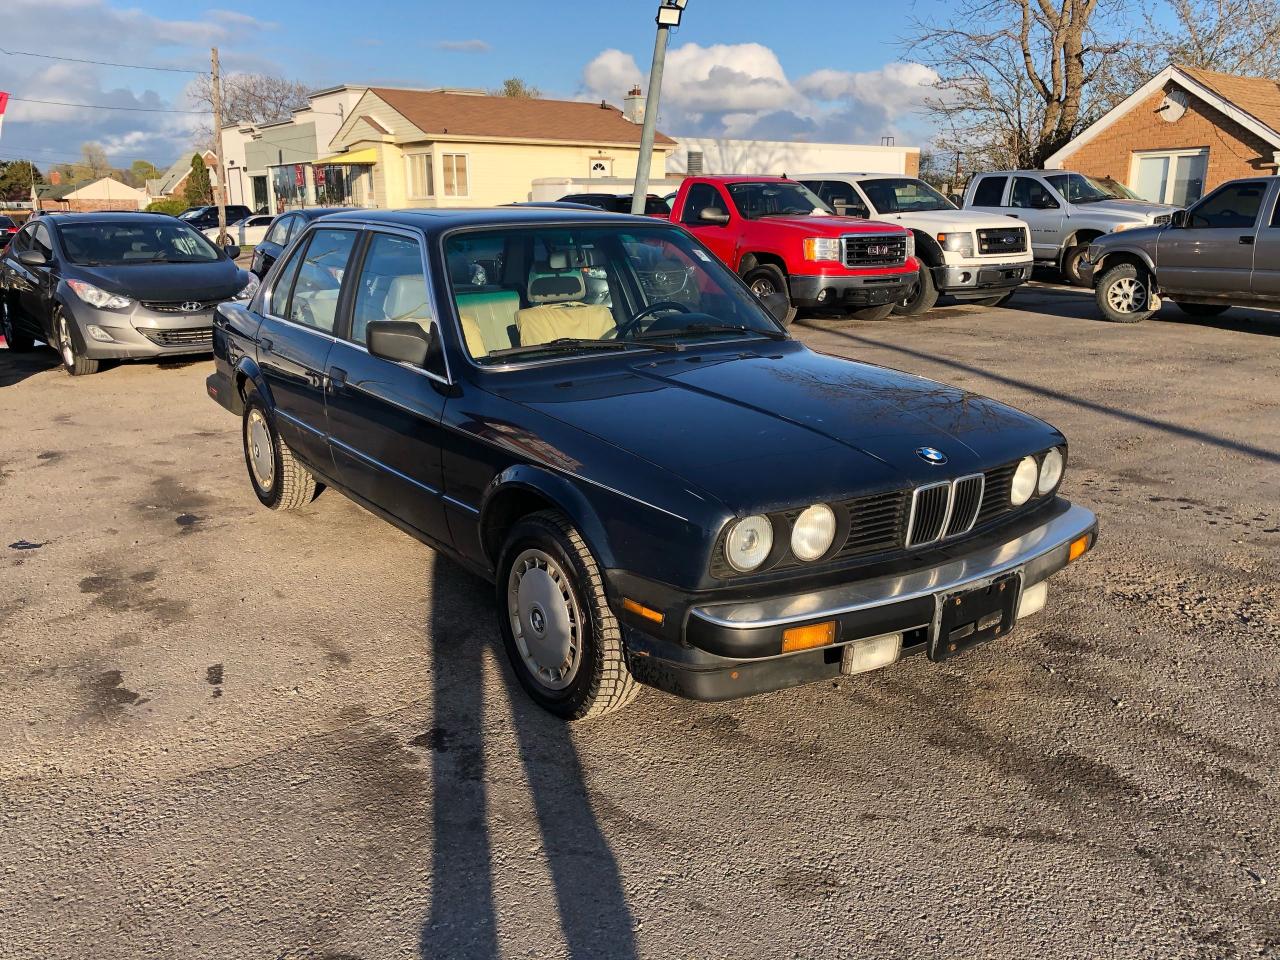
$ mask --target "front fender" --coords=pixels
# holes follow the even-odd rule
[[[1092,268],[1094,277],[1100,276],[1112,263],[1139,261],[1151,274],[1156,274],[1156,265],[1154,259],[1147,250],[1139,246],[1133,245],[1118,245],[1108,244],[1103,248],[1102,253],[1097,262],[1092,264]]]
[[[492,562],[496,565],[504,531],[536,497],[561,511],[581,534],[592,554],[604,569],[618,565],[607,532],[596,507],[582,488],[565,476],[533,464],[514,464],[495,476],[485,491],[480,506],[480,521],[481,541]]]

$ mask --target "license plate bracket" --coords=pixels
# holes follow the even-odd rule
[[[940,661],[959,654],[972,647],[1007,633],[1014,625],[1021,574],[1015,572],[1001,576],[980,585],[943,595],[940,600],[936,624],[931,636],[928,654],[931,660]]]

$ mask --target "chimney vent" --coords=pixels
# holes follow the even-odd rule
[[[624,100],[623,117],[634,124],[642,124],[644,121],[646,105],[646,99],[640,87],[637,83],[631,89]]]

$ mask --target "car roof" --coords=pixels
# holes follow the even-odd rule
[[[792,175],[792,179],[800,180],[819,179],[854,178],[883,178],[920,179],[920,177],[905,173],[866,171],[859,172],[835,172],[801,173]]]
[[[747,182],[776,182],[781,183],[794,182],[794,178],[789,176],[730,174],[721,175],[698,175],[689,179],[711,181],[729,184]]]
[[[437,234],[460,227],[479,226],[543,225],[596,223],[617,226],[622,218],[629,218],[638,225],[650,227],[663,223],[649,217],[607,212],[597,208],[571,209],[560,207],[528,205],[491,208],[440,208],[385,210],[365,210],[348,208],[325,218],[331,222],[346,222],[408,227],[420,230],[428,234]]]
[[[58,212],[58,223],[80,223],[140,221],[173,222],[175,218],[170,214],[140,211],[100,211],[96,212]]]

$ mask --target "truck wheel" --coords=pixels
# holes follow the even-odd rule
[[[1176,306],[1186,315],[1199,318],[1219,316],[1229,309],[1229,305],[1189,303],[1177,302]]]
[[[1009,291],[998,295],[972,300],[966,302],[986,307],[994,307],[1003,305],[1013,296],[1013,292]]]
[[[1095,294],[1096,302],[1105,319],[1120,323],[1135,323],[1150,317],[1155,312],[1146,306],[1150,295],[1150,275],[1131,264],[1125,263],[1108,269],[1098,281]]]
[[[886,305],[865,307],[851,311],[848,316],[852,319],[867,321],[880,321],[888,318],[895,310],[895,304],[891,303]]]
[[[256,496],[263,505],[273,510],[292,510],[311,502],[316,496],[316,483],[314,477],[296,457],[285,441],[280,437],[265,405],[258,395],[254,392],[248,399],[242,420],[242,438],[249,475]]]
[[[17,329],[15,317],[9,304],[6,294],[0,293],[0,333],[4,338],[10,350],[16,353],[30,352],[33,348],[35,341],[33,337]]]
[[[1061,270],[1062,276],[1066,283],[1073,286],[1088,286],[1081,273],[1081,263],[1087,255],[1088,244],[1070,247],[1063,256]]]
[[[58,349],[66,372],[72,376],[83,376],[98,373],[100,364],[98,360],[86,358],[82,355],[82,349],[76,341],[77,332],[73,329],[74,325],[68,320],[63,310],[59,307],[55,307],[53,320],[58,339]]]
[[[759,298],[763,298],[774,293],[781,293],[787,296],[790,302],[789,286],[785,275],[779,268],[770,264],[761,264],[751,269],[743,276],[743,280]],[[783,322],[784,326],[790,326],[797,313],[797,307],[791,305]]]
[[[933,308],[937,302],[939,295],[932,276],[932,271],[927,265],[922,265],[919,272],[917,285],[905,299],[893,305],[892,310],[894,314],[906,316],[918,316]]]
[[[641,688],[627,666],[620,628],[607,601],[599,568],[581,536],[564,515],[551,509],[523,517],[511,530],[502,549],[497,571],[496,590],[504,646],[521,686],[538,705],[565,720],[575,720],[599,716],[619,710],[637,698]]]

